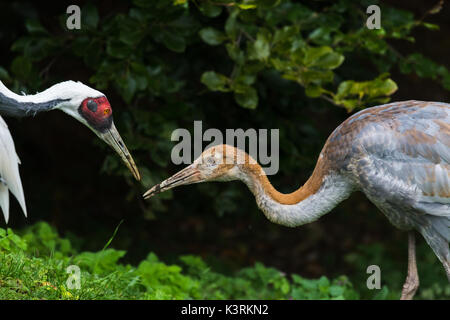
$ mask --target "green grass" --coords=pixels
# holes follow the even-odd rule
[[[364,288],[365,278],[352,278],[359,286],[354,286],[345,275],[331,280],[324,276],[318,279],[307,279],[295,274],[287,275],[280,271],[257,262],[253,267],[244,268],[229,275],[215,272],[199,256],[187,255],[179,256],[177,265],[169,265],[163,262],[153,253],[149,253],[147,257],[136,266],[121,263],[120,259],[126,255],[125,251],[108,248],[118,228],[102,250],[97,252],[77,252],[69,240],[59,236],[55,229],[45,223],[41,222],[19,232],[0,228],[0,299],[357,299],[361,298],[382,299],[399,299],[399,288],[391,291],[384,285],[382,290],[370,291]],[[425,280],[426,287],[419,291],[418,298],[432,299],[437,298],[449,299],[450,295],[450,286],[444,280],[440,282],[436,281],[437,277],[431,268],[428,272],[432,277]],[[381,249],[369,247],[365,255],[348,258],[366,265],[376,255],[386,255]],[[70,266],[77,266],[80,271],[80,289],[69,287],[68,279],[71,275],[66,269]],[[401,285],[403,276],[400,271],[390,275],[392,281]],[[435,264],[427,264],[434,268],[440,267]],[[392,270],[399,269],[393,266]]]
[[[349,280],[344,276],[331,280],[325,277],[313,280],[304,278],[297,275],[288,276],[273,268],[266,267],[260,263],[256,263],[253,267],[245,268],[232,275],[226,275],[215,272],[199,257],[190,255],[179,256],[179,265],[168,265],[158,259],[154,253],[149,253],[147,258],[135,266],[118,262],[127,252],[106,247],[99,252],[76,252],[68,239],[60,238],[55,230],[45,223],[40,222],[20,233],[16,233],[9,229],[0,229],[0,299],[355,299],[359,297]],[[67,283],[69,275],[66,268],[74,264],[81,269],[80,289],[70,289]]]

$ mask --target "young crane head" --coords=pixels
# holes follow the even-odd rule
[[[250,155],[243,151],[228,145],[218,145],[210,148],[203,152],[192,164],[160,183],[151,188],[144,194],[144,198],[147,199],[159,193],[173,188],[178,186],[210,181],[222,181],[243,180],[251,173],[258,175],[262,173],[262,169]]]

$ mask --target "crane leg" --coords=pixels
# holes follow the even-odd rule
[[[419,279],[416,262],[415,237],[414,231],[410,231],[408,234],[408,270],[406,280],[403,286],[401,297],[400,300],[412,300],[419,286]]]

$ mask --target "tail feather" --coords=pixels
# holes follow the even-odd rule
[[[9,193],[8,189],[4,184],[0,183],[0,206],[2,210],[6,223],[8,223],[9,217]]]
[[[27,213],[24,194],[21,180],[19,172],[19,167],[20,160],[17,155],[12,137],[6,124],[0,116],[0,177],[1,181],[0,194],[0,206],[2,209],[6,222],[8,222],[9,216],[9,196],[8,191],[10,191],[15,197],[19,203],[26,217]]]
[[[430,216],[429,218],[431,223],[424,227],[420,228],[420,232],[428,244],[432,249],[436,255],[443,265],[450,283],[450,251],[449,247],[450,237],[450,217],[446,216]]]
[[[430,216],[429,218],[431,222],[432,226],[443,238],[447,240],[447,242],[450,242],[450,216]]]

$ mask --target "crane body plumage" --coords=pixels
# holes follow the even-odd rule
[[[258,205],[271,221],[288,226],[297,226],[314,221],[329,211],[355,191],[362,191],[386,216],[393,225],[402,230],[410,230],[415,229],[420,232],[449,273],[450,270],[450,253],[448,244],[450,240],[450,105],[444,103],[408,101],[366,109],[352,116],[343,123],[331,134],[322,151],[315,169],[311,177],[301,189],[289,195],[277,195],[266,179],[257,177],[246,182],[255,195]],[[304,189],[308,190],[309,196],[300,201],[300,194]]]
[[[139,172],[128,150],[122,140],[113,122],[111,106],[104,94],[79,82],[71,81],[60,82],[41,92],[31,95],[19,95],[11,91],[0,81],[0,115],[19,117],[34,116],[43,111],[60,110],[76,119],[92,130],[96,135],[112,147],[121,157],[136,179],[140,179]],[[12,137],[4,120],[0,116],[0,205],[7,223],[9,216],[9,190],[16,197],[25,215],[27,214],[18,165],[20,161],[17,155]]]
[[[244,151],[225,145],[215,146],[207,150],[191,165],[146,192],[144,197],[148,198],[155,194],[180,185],[209,181],[242,180],[255,196],[257,204],[269,220],[282,225],[294,227],[313,222],[331,210],[355,191],[362,191],[384,214],[393,225],[403,230],[417,230],[424,238],[443,265],[450,280],[450,104],[435,102],[426,102],[412,100],[381,105],[363,110],[351,116],[333,131],[324,145],[312,174],[305,184],[297,190],[289,194],[280,193],[272,186],[262,168]],[[416,287],[404,293],[405,297],[412,297],[418,285],[418,281]],[[242,164],[236,163],[238,158],[247,160]]]

